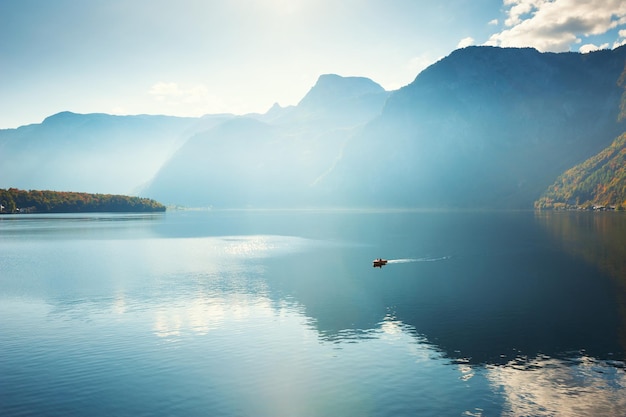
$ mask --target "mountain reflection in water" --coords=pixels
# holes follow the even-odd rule
[[[550,232],[559,248],[573,257],[583,260],[611,278],[614,287],[612,291],[616,299],[621,321],[618,325],[619,338],[622,350],[626,351],[626,215],[621,212],[588,212],[570,211],[560,212],[548,211],[546,212],[536,212],[537,220]]]
[[[329,248],[321,247],[277,261],[270,258],[266,275],[270,291],[292,295],[304,306],[306,314],[312,317],[321,336],[334,341],[349,333],[351,340],[360,334],[370,338],[369,329],[376,329],[384,317],[391,315],[408,326],[415,334],[425,338],[452,359],[466,358],[471,364],[504,364],[520,355],[531,358],[539,356],[566,357],[583,350],[597,359],[623,359],[624,346],[620,345],[617,333],[623,326],[616,312],[615,285],[593,265],[560,249],[540,222],[535,222],[531,213],[462,214],[439,215],[430,213],[426,218],[405,216],[402,222],[410,232],[405,239],[384,236],[398,231],[392,229],[382,233],[384,253],[415,253],[416,246],[423,245],[425,237],[437,236],[437,252],[405,259],[435,259],[439,261],[391,264],[380,270],[365,270],[366,261],[361,247]]]

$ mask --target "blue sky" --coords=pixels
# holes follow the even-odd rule
[[[626,41],[626,1],[618,0],[379,0],[0,0],[0,128],[11,128],[30,123],[38,123],[51,114],[66,110],[82,113],[199,115],[226,112],[239,114],[267,111],[275,101],[284,106],[297,103],[314,84],[320,74],[330,73],[369,77],[391,91],[411,82],[421,70],[457,49],[468,45],[531,46],[543,51],[566,51],[587,52],[599,48],[615,48]]]

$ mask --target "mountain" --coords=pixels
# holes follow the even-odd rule
[[[289,160],[280,132],[260,121],[245,117],[240,117],[221,124],[212,129],[192,136],[160,170],[144,192],[145,195],[160,195],[165,203],[180,203],[191,206],[204,206],[215,204],[231,207],[240,207],[265,196],[273,199],[280,190],[269,185],[274,170],[287,167]]]
[[[358,125],[369,121],[380,114],[382,108],[389,95],[381,86],[368,78],[360,77],[343,77],[333,74],[321,75],[313,87],[298,104],[296,108],[296,118],[299,122],[310,121],[318,122],[324,121],[343,126]]]
[[[596,206],[604,207],[615,206],[622,210],[626,204],[626,132],[615,139],[611,145],[582,163],[570,168],[556,179],[535,203],[535,208],[592,208]],[[621,98],[618,120],[626,120],[626,66],[618,81],[618,85],[624,88]]]
[[[190,134],[200,129],[207,129],[230,116],[199,118],[183,118],[164,116],[115,116],[104,114],[77,114],[69,112],[62,112],[46,118],[42,123],[25,126],[15,129],[0,130],[0,188],[44,189],[132,194],[144,183],[151,179],[160,167]]]
[[[169,204],[223,207],[341,207],[498,208],[529,208],[561,174],[605,150],[626,128],[626,120],[618,118],[623,87],[618,82],[626,64],[626,46],[615,49],[586,53],[544,53],[528,48],[469,47],[455,51],[418,74],[412,83],[390,93],[368,78],[323,74],[296,106],[273,106],[267,113],[242,116],[214,115],[201,118],[178,118],[162,116],[114,116],[99,114],[81,115],[65,112],[49,117],[43,123],[0,131],[0,188],[45,189],[129,194],[139,190],[141,195]],[[609,161],[620,156],[619,143],[609,149]],[[609,166],[622,164],[617,158]]]
[[[626,127],[617,117],[622,89],[617,83],[626,61],[626,47],[586,54],[572,53],[542,53],[530,48],[469,47],[455,51],[419,74],[413,82],[390,94],[369,79],[323,75],[298,105],[287,108],[275,107],[257,119],[256,126],[237,119],[190,139],[157,174],[144,195],[160,201],[219,206],[368,206],[373,207],[530,208],[543,191],[565,170],[601,151]]]
[[[166,203],[193,206],[239,207],[292,207],[318,204],[314,185],[336,162],[346,141],[368,121],[379,115],[389,95],[381,86],[366,78],[323,75],[298,105],[285,108],[276,105],[264,115],[251,115],[235,118],[191,137],[161,169],[142,194]]]
[[[540,53],[534,49],[470,47],[458,50],[420,73],[413,82],[390,95],[381,115],[347,143],[340,161],[319,186],[323,196],[341,205],[432,207],[482,207],[529,208],[554,179],[565,170],[604,149],[626,127],[617,118],[622,89],[616,84],[626,61],[626,48],[588,53]]]
[[[365,77],[344,77],[334,74],[324,74],[319,77],[316,83],[300,101],[297,105],[285,108],[275,105],[265,114],[261,116],[258,120],[277,125],[306,125],[310,127],[315,125],[319,128],[333,128],[339,126],[347,127],[359,125],[368,122],[379,115],[390,93],[383,89],[380,85]]]

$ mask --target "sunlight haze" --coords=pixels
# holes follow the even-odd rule
[[[348,1],[306,0],[210,1],[188,0],[176,1],[91,1],[61,0],[52,2],[28,0],[0,2],[0,129],[41,122],[47,116],[67,110],[79,113],[142,114],[161,114],[198,117],[205,114],[265,112],[275,103],[285,106],[297,104],[323,73],[371,78],[389,91],[410,84],[421,70],[459,48],[471,45],[530,46],[542,51],[574,51],[587,52],[597,49],[611,49],[624,43],[626,36],[626,4],[620,0],[586,1],[562,0],[452,0],[445,3],[407,0],[388,1],[372,0]]]

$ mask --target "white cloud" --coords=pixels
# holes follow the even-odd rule
[[[183,94],[182,90],[180,88],[177,83],[171,82],[158,82],[150,88],[149,93],[157,98],[157,100],[165,100],[172,97],[177,97]]]
[[[620,0],[604,0],[600,2],[592,0],[504,0],[503,5],[508,8],[505,23],[506,29],[491,36],[485,44],[490,45],[508,47],[519,47],[530,46],[542,51],[562,52],[569,51],[571,44],[581,43],[581,36],[601,35],[626,23],[626,1]]]
[[[626,39],[619,39],[613,44],[613,48],[617,48],[621,46],[626,45]]]
[[[613,45],[613,48],[616,48],[626,44],[626,29],[624,30],[620,30],[618,33],[619,37],[615,42]]]
[[[588,43],[590,44],[585,44],[580,47],[579,50],[582,53],[586,53],[598,50],[604,49],[608,49],[609,45],[608,43],[605,43],[598,46],[592,43]]]
[[[173,82],[158,82],[150,88],[149,93],[158,100],[163,101],[174,100],[187,103],[191,103],[204,101],[209,96],[207,87],[202,84],[196,84],[185,86],[181,86],[177,83]]]
[[[436,57],[429,53],[423,53],[410,59],[408,63],[404,66],[407,73],[414,74],[419,74],[423,70],[434,63],[443,58],[442,56]],[[399,88],[405,84],[399,85],[401,84],[393,85],[386,86],[387,89],[391,90]]]
[[[129,114],[129,110],[124,106],[113,106],[110,111],[111,114],[118,115],[125,115]]]
[[[159,81],[151,86],[148,92],[156,101],[158,105],[159,111],[165,114],[199,116],[210,113],[218,113],[225,112],[230,106],[217,96],[209,93],[208,88],[203,84],[199,84],[181,85],[175,82],[167,82]]]
[[[466,38],[461,39],[457,45],[457,48],[464,48],[468,46],[476,44],[474,38],[470,37],[466,37]]]
[[[526,19],[526,15],[530,14],[534,10],[540,6],[545,1],[541,0],[504,0],[504,5],[511,5],[511,8],[509,9],[508,16],[504,23],[508,27],[514,26],[519,24]]]
[[[498,19],[494,19],[489,22],[487,23],[490,25],[494,25],[494,26],[499,24],[499,23]]]

